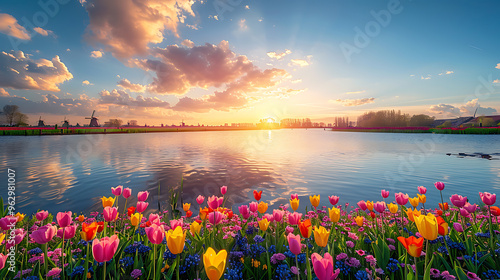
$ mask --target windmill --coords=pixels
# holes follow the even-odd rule
[[[94,109],[92,114],[91,117],[87,117],[84,119],[90,119],[90,123],[89,126],[92,127],[98,127],[100,126],[98,122],[98,120],[95,116],[94,118],[95,111]]]
[[[45,125],[44,120],[41,119],[41,115],[38,122],[38,125],[36,126],[40,127],[44,127]]]
[[[62,127],[68,128],[69,126],[69,121],[65,116],[63,121],[61,121],[62,124],[63,122]]]

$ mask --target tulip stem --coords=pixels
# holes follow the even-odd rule
[[[47,243],[45,243],[43,247],[44,247],[44,266],[46,275],[46,279],[48,279],[48,252]]]
[[[180,280],[180,273],[179,275],[180,267],[180,254],[177,254],[177,261],[176,274],[177,280]]]
[[[294,255],[296,256],[295,261],[296,259],[297,274],[297,279],[300,280],[300,273],[298,263],[298,255]]]
[[[417,259],[418,258],[414,257],[415,265],[415,279],[419,280],[418,279],[418,272]],[[427,254],[426,255],[427,257]]]
[[[104,261],[103,272],[103,280],[106,279],[106,267],[107,261]]]
[[[425,239],[426,243],[426,249],[425,261],[424,263],[426,267],[427,265],[427,264],[429,253],[429,240]]]
[[[62,279],[66,279],[65,278],[64,274],[65,275],[64,258],[64,242],[65,232],[65,228],[62,228],[62,251],[61,255],[62,259]]]
[[[153,254],[154,252],[153,265],[153,279],[156,280],[156,253],[157,255],[156,250],[157,244],[154,244],[154,249],[152,250],[154,250]]]
[[[494,249],[493,232],[493,226],[491,216],[491,209],[489,204],[488,207],[488,213],[489,223],[490,241],[490,249],[492,252],[493,257],[494,257],[496,263],[496,253]]]
[[[85,270],[84,279],[88,278],[87,277],[88,271],[88,266],[89,252],[90,254],[89,250],[90,246],[89,245],[90,241],[87,241],[87,250],[85,264]]]

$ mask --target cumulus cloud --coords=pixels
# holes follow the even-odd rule
[[[155,97],[144,97],[140,95],[135,98],[131,97],[126,91],[122,90],[117,90],[115,89],[110,92],[106,90],[101,91],[99,94],[100,98],[98,103],[103,104],[119,105],[133,107],[149,107],[170,108],[170,104],[167,102]]]
[[[11,95],[4,89],[4,88],[0,88],[0,96],[4,96],[7,97]]]
[[[19,24],[15,18],[11,15],[3,13],[0,13],[0,33],[4,33],[4,34],[24,40],[30,40],[30,36],[25,28]]]
[[[279,52],[269,52],[267,53],[268,57],[278,59],[278,60],[283,58],[285,56],[292,53],[290,50],[286,49],[285,50],[284,52],[277,53]]]
[[[421,80],[427,80],[431,79],[431,76],[426,76],[428,77],[421,76]]]
[[[92,51],[90,57],[95,58],[100,58],[105,54],[101,51]]]
[[[248,4],[247,6],[246,4],[245,9],[248,9],[249,11],[250,8]]]
[[[374,103],[375,98],[371,97],[373,98],[352,99],[338,99],[333,102],[341,103],[343,106],[347,107],[364,105],[365,104]]]
[[[35,27],[33,30],[39,34],[43,36],[47,36],[50,35],[55,37],[55,36],[54,32],[50,30],[46,30],[40,27]]]
[[[0,104],[15,104],[19,106],[23,113],[30,114],[46,113],[64,115],[88,115],[90,108],[94,107],[95,103],[94,100],[82,98],[78,99],[68,98],[60,98],[51,93],[46,95],[42,95],[42,101],[33,101],[24,97],[14,96],[0,96]]]
[[[82,81],[82,85],[89,85],[87,86],[95,85],[91,83],[87,80],[83,80],[85,81]]]
[[[184,46],[191,48],[194,47],[195,44],[190,40],[188,39],[184,39],[186,40],[183,40],[181,44]]]
[[[365,93],[366,91],[367,90],[363,90],[359,91],[355,91],[345,92],[345,94],[356,94]]]
[[[498,63],[495,68],[498,69],[500,69],[500,63]]]
[[[69,71],[64,63],[60,60],[59,56],[55,56],[52,60],[42,59],[35,60],[28,57],[21,51],[13,51],[9,53],[3,52],[0,53],[0,86],[15,89],[30,89],[52,91],[60,91],[58,85],[73,78],[73,76]]]
[[[452,105],[446,104],[433,105],[429,108],[429,112],[433,114],[439,115],[443,115],[457,117],[462,115],[467,116],[472,116],[475,112],[477,116],[478,115],[492,115],[498,113],[496,109],[489,107],[484,107],[480,106],[478,102],[478,98],[466,102],[468,103],[457,107]],[[477,108],[477,113],[476,111]]]
[[[143,92],[146,90],[146,86],[140,84],[136,84],[132,83],[127,79],[123,79],[118,82],[118,86],[124,89],[127,89],[133,92]]]
[[[292,80],[291,83],[296,84],[296,83],[300,83],[303,81],[300,79],[295,79],[297,80]]]
[[[492,82],[494,83],[500,83],[500,80],[498,79],[497,79]]]
[[[160,0],[89,0],[82,3],[89,15],[90,22],[87,28],[86,39],[91,43],[104,45],[106,51],[110,51],[112,55],[118,58],[129,58],[134,56],[147,54],[149,48],[148,44],[157,44],[163,42],[166,31],[171,32],[174,36],[178,37],[178,25],[183,22],[187,15],[195,16],[191,7],[195,2],[191,0],[170,0],[166,1]]]

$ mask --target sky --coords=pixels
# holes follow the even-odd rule
[[[393,109],[412,114],[428,114],[439,119],[474,115],[500,115],[500,38],[498,34],[500,1],[366,1],[218,0],[213,1],[157,0],[5,0],[0,6],[0,106],[15,104],[30,117],[30,124],[35,125],[40,116],[49,124],[60,123],[65,117],[73,124],[86,124],[94,109],[101,123],[111,118],[151,125],[193,124],[218,125],[226,123],[257,123],[260,119],[309,118],[316,121],[332,122],[333,117],[348,116],[353,119],[367,111]]]

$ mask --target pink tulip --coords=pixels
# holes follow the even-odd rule
[[[222,186],[220,189],[222,195],[225,195],[227,192],[227,186]]]
[[[375,203],[374,204],[374,208],[377,212],[382,213],[385,211],[386,207],[386,206],[385,202],[377,202]]]
[[[149,192],[148,191],[144,191],[142,192],[138,192],[137,199],[138,197],[138,201],[146,201],[149,195]]]
[[[464,206],[467,201],[467,197],[463,197],[463,196],[457,194],[453,194],[450,198],[451,203],[455,206],[459,208]]]
[[[298,196],[298,194],[291,194],[291,200],[295,199],[299,199]]]
[[[365,201],[363,200],[362,200],[357,203],[357,204],[360,209],[364,211],[367,209],[367,206]]]
[[[324,258],[322,257],[317,253],[313,253],[311,256],[311,260],[313,265],[313,268],[317,278],[320,280],[327,280],[336,279],[340,273],[340,269],[336,269],[334,273],[334,264],[333,257],[328,253],[324,253]]]
[[[64,232],[64,239],[66,240],[70,239],[74,237],[76,233],[77,226],[73,225],[67,227],[58,229],[57,233],[57,237],[61,238],[62,240],[63,236],[63,230]]]
[[[253,212],[257,212],[258,208],[258,203],[256,202],[252,202],[248,205],[250,206],[250,211]]]
[[[381,190],[381,195],[383,198],[387,198],[389,196],[390,192],[385,190]]]
[[[463,207],[465,209],[470,213],[474,213],[477,209],[478,208],[476,204],[471,204],[467,202]]]
[[[123,190],[123,186],[119,185],[119,186],[112,188],[114,187],[111,187],[111,191],[113,195],[118,196],[120,196],[121,195]]]
[[[127,199],[131,196],[132,192],[133,191],[129,188],[124,188],[123,191],[123,196],[126,200]]]
[[[117,217],[118,213],[118,209],[115,207],[106,206],[104,209],[103,214],[103,218],[104,216],[105,221],[110,222],[115,221]]]
[[[300,235],[295,235],[291,233],[289,233],[287,237],[287,240],[289,244],[289,248],[291,252],[295,255],[296,255],[300,254],[301,250],[301,240]]]
[[[220,201],[219,198],[213,195],[210,197],[208,197],[207,202],[208,206],[213,209],[217,209],[220,206],[219,201]]]
[[[437,182],[433,184],[435,185],[435,187],[439,190],[441,191],[444,190],[445,186],[446,185],[442,182]]]
[[[45,225],[41,227],[40,227],[35,231],[30,234],[30,236],[35,242],[39,244],[43,244],[47,243],[53,239],[57,232],[57,227],[55,226],[49,225]]]
[[[294,212],[292,213],[288,213],[288,216],[287,216],[289,224],[292,225],[298,225],[301,220],[302,216],[302,213]]]
[[[270,222],[273,222],[274,220],[274,216],[271,214],[267,213],[263,215],[262,218],[263,219],[267,219],[269,223]]]
[[[493,194],[486,192],[483,193],[479,192],[480,197],[483,202],[484,203],[489,206],[495,204],[496,200],[496,194]]]
[[[48,211],[40,211],[38,212],[37,212],[35,216],[38,221],[42,221],[44,220],[48,217],[49,213]]]
[[[250,214],[249,209],[247,205],[242,205],[238,207],[238,209],[240,213],[244,219],[248,219],[250,216]]]
[[[273,217],[274,221],[278,222],[282,222],[280,221],[282,220],[284,215],[284,211],[275,209],[273,211]]]
[[[141,201],[138,201],[136,206],[136,210],[139,214],[140,213],[144,212],[147,208],[149,204],[149,203]]]
[[[22,242],[22,241],[25,237],[27,233],[23,228],[15,228],[10,234],[9,238],[5,243],[7,252],[11,247],[12,247]]]
[[[200,195],[196,198],[196,202],[200,205],[204,202],[205,198],[204,196]]]
[[[149,227],[146,227],[145,230],[149,241],[154,244],[161,244],[165,236],[165,232],[163,226],[159,226],[155,224],[153,224]]]
[[[180,226],[181,227],[182,227],[184,223],[183,224],[183,219],[181,218],[182,219],[174,220],[170,220],[170,226],[172,230],[175,230],[175,228]]]
[[[119,238],[116,236],[118,235],[114,235],[110,237],[104,237],[100,239],[102,240],[94,239],[94,240],[92,244],[92,251],[94,258],[97,262],[106,262],[111,260],[116,252],[117,249],[119,244]]]
[[[215,225],[221,222],[222,218],[223,218],[223,214],[217,211],[216,211],[209,213],[208,218],[209,216],[209,222],[214,225]]]
[[[453,224],[453,228],[458,232],[463,232],[463,228],[461,224],[456,222],[454,223]]]
[[[404,194],[400,192],[401,193],[396,193],[395,195],[396,203],[399,205],[405,205],[409,202],[408,201],[409,198],[407,194]]]
[[[152,214],[152,212],[149,216],[148,221],[152,224],[160,225],[161,224],[160,217],[158,214]]]
[[[419,193],[422,194],[426,194],[427,190],[425,187],[421,186],[419,186],[418,189]]]
[[[339,199],[339,197],[337,196],[329,196],[328,199],[329,197],[329,202],[333,205],[331,206],[335,206],[338,203]]]
[[[5,266],[6,260],[8,259],[8,255],[4,255],[3,253],[0,253],[0,270],[4,268]]]
[[[460,208],[460,215],[464,217],[469,217],[470,214],[469,213],[466,209],[462,208]]]
[[[62,228],[69,226],[72,222],[72,212],[70,211],[66,212],[59,212],[56,217],[58,223],[60,227],[64,227]]]
[[[0,228],[1,228],[6,231],[12,229],[13,227],[14,229],[17,222],[18,218],[14,216],[7,216],[0,219]]]

